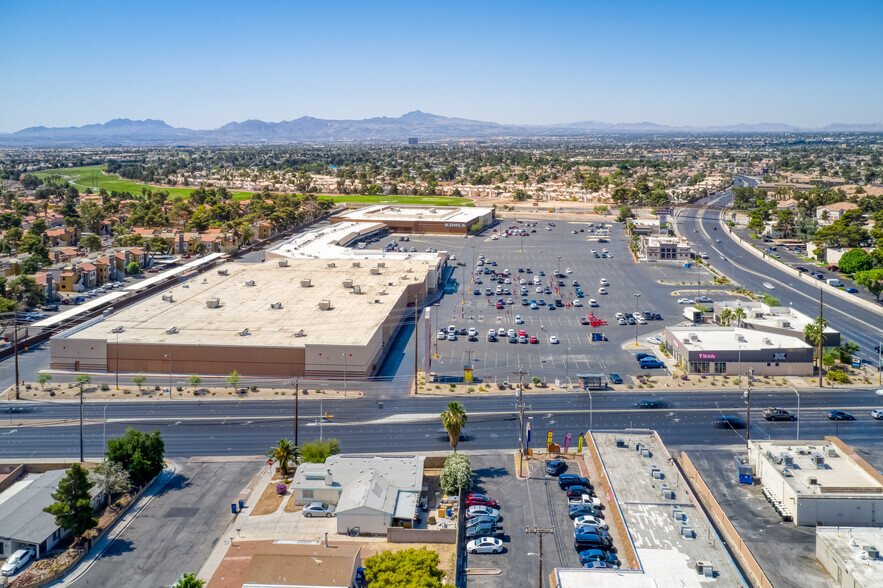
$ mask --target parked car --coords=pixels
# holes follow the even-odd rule
[[[500,516],[499,510],[488,506],[480,505],[475,505],[473,506],[469,506],[466,511],[466,517],[471,518],[477,516],[486,516],[493,517],[499,520]]]
[[[484,523],[484,524],[475,525],[467,527],[465,534],[467,538],[492,537],[502,537],[506,534],[503,529],[493,524]]]
[[[491,524],[496,525],[499,521],[494,517],[483,515],[479,515],[471,518],[467,518],[466,523],[467,528],[478,525],[485,524]]]
[[[590,549],[579,552],[579,557],[580,563],[584,565],[591,562],[601,562],[614,567],[620,567],[621,563],[617,557],[617,556],[605,550],[597,549]]]
[[[27,564],[33,560],[35,554],[33,550],[25,549],[20,549],[13,553],[0,568],[0,575],[5,576],[11,576],[16,574],[24,568]]]
[[[595,549],[599,548],[613,551],[612,541],[601,536],[595,533],[585,533],[576,533],[574,537],[574,546],[577,551],[583,551],[589,549]]]
[[[603,529],[608,529],[608,525],[602,520],[588,515],[582,515],[584,516],[579,516],[574,519],[574,529],[581,527],[586,526],[594,526]]]
[[[649,358],[645,358],[639,361],[639,365],[642,369],[646,369],[663,368],[665,364],[657,359]]]
[[[546,465],[546,473],[551,476],[559,476],[567,470],[567,465],[565,461],[561,460],[551,460]]]
[[[611,373],[610,374],[610,383],[613,384],[623,384],[623,381],[619,374],[615,372]]]
[[[746,422],[740,417],[728,415],[717,416],[713,421],[713,425],[721,429],[744,429],[746,426]]]
[[[468,542],[466,548],[468,553],[492,553],[496,554],[503,552],[503,543],[500,539],[492,537],[482,537]]]
[[[592,495],[594,494],[593,490],[579,484],[575,484],[570,486],[566,487],[565,492],[568,499],[573,498],[580,498],[584,494]]]
[[[499,504],[497,500],[493,499],[486,495],[482,494],[471,494],[467,496],[465,503],[467,507],[471,506],[480,505],[487,506],[493,508],[499,508]]]
[[[827,416],[830,420],[839,421],[854,421],[855,417],[849,413],[842,410],[836,409],[834,410],[828,411]]]
[[[635,359],[639,361],[646,358],[651,358],[655,359],[656,358],[653,354],[645,352],[640,352],[634,355]]]
[[[302,512],[304,516],[309,518],[316,517],[324,517],[328,518],[334,516],[335,506],[326,504],[321,502],[313,502],[304,507]]]
[[[568,499],[568,505],[590,505],[597,508],[601,506],[601,501],[597,498],[584,493],[578,496],[570,497]]]
[[[603,519],[603,515],[600,510],[589,504],[578,504],[574,505],[569,505],[569,516],[572,520],[579,516],[591,516]]]
[[[678,300],[678,304],[694,304],[694,300],[687,298],[681,298]]]
[[[784,420],[789,420],[791,421],[796,420],[796,416],[788,410],[774,407],[768,407],[762,411],[764,418],[769,421]]]

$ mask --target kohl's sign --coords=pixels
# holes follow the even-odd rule
[[[716,359],[716,353],[704,353],[700,352],[699,354],[698,352],[698,359],[700,359],[711,360]]]

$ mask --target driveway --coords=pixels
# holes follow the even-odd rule
[[[128,588],[154,588],[172,585],[181,573],[197,572],[232,518],[230,507],[263,464],[263,460],[236,461],[202,458],[194,458],[178,462],[178,471],[165,487],[109,546],[105,552],[82,577],[71,584],[78,588],[120,585],[122,578]]]

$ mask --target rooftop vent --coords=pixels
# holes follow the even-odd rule
[[[288,267],[289,263],[288,260],[282,259],[278,261],[278,266],[281,267]]]
[[[174,302],[172,294],[164,294],[166,295],[162,295],[162,300],[164,301],[171,302],[169,303]]]
[[[250,334],[250,333],[248,328],[243,328],[245,329],[240,330],[238,334],[241,336],[246,336]]]
[[[206,306],[209,308],[219,308],[220,306],[220,299],[218,298],[212,298],[206,301]]]
[[[355,261],[352,263],[352,267],[357,268],[361,267],[361,263],[357,261]]]
[[[876,560],[880,558],[879,550],[874,546],[864,546],[863,549],[869,560]]]
[[[353,286],[353,280],[350,278],[344,279],[342,284],[344,288],[352,288]]]
[[[302,329],[299,330],[294,333],[295,338],[296,337],[302,337],[306,336],[306,332]]]
[[[376,267],[381,268],[385,268],[385,262],[378,262],[376,266]]]
[[[176,334],[179,332],[177,328],[173,326],[166,330],[166,334]]]
[[[252,287],[256,285],[254,280],[247,280],[244,285],[248,287]]]
[[[308,288],[313,285],[313,282],[309,279],[311,278],[304,278],[304,279],[300,281],[300,287],[303,288]]]
[[[270,308],[273,309],[282,309],[283,307],[281,302],[273,302],[275,303],[271,303]]]
[[[321,310],[330,310],[331,308],[331,304],[330,300],[324,299],[326,300],[321,300],[318,304],[318,308]]]
[[[121,325],[115,327],[110,331],[113,333],[120,333],[124,331],[124,327]]]
[[[376,268],[370,268],[369,273],[372,275],[379,275],[380,273],[380,269],[375,267]]]
[[[327,264],[328,269],[329,268],[335,268],[336,266],[337,265],[333,262],[331,262]]]
[[[360,285],[353,285],[353,293],[356,294],[360,294],[362,293]]]
[[[835,446],[831,444],[827,444],[823,447],[824,453],[827,457],[837,457],[838,455]]]
[[[221,276],[227,276],[228,274],[228,270],[226,269],[220,269],[216,272]]]

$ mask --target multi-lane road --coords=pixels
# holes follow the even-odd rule
[[[788,305],[813,318],[819,316],[819,287],[812,283],[799,279],[797,270],[790,270],[783,264],[771,259],[767,260],[761,259],[746,250],[731,237],[721,221],[719,211],[684,209],[676,218],[678,234],[685,236],[690,240],[695,251],[708,252],[710,262],[716,269],[736,283],[749,290],[766,292],[780,298],[782,305]],[[874,348],[883,338],[883,331],[877,325],[883,324],[883,313],[874,311],[843,298],[828,294],[823,297],[825,319],[847,339],[858,343],[861,348],[858,356],[876,362]],[[731,189],[708,197],[700,203],[706,204],[727,205],[732,202],[733,195]],[[735,185],[756,185],[756,180],[737,175],[734,180]],[[769,290],[764,286],[764,282],[772,284],[775,289]]]

